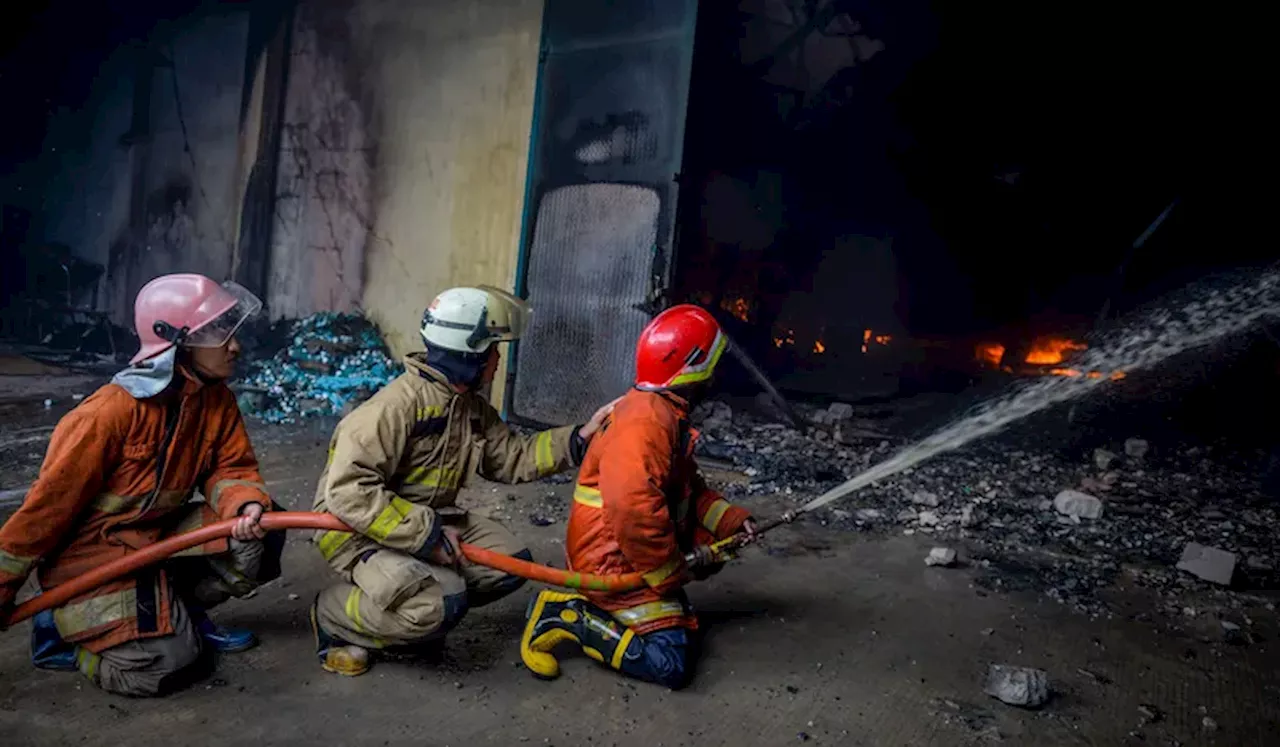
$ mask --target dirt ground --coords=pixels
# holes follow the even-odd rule
[[[256,630],[263,645],[219,662],[216,673],[191,689],[157,700],[125,699],[100,693],[75,674],[43,672],[28,665],[28,624],[0,634],[0,745],[121,744],[146,745],[297,744],[378,745],[829,745],[1250,745],[1273,744],[1280,717],[1275,614],[1261,605],[1241,611],[1253,621],[1254,644],[1234,647],[1223,642],[1216,620],[1189,619],[1171,627],[1127,619],[1091,620],[1034,595],[995,595],[974,586],[972,568],[926,568],[927,537],[856,535],[807,522],[780,529],[717,577],[690,590],[707,628],[706,649],[693,687],[679,693],[627,681],[579,655],[565,656],[559,681],[538,682],[519,663],[517,641],[532,586],[493,606],[473,612],[449,638],[444,662],[385,661],[355,680],[326,674],[316,665],[305,609],[330,575],[301,535],[289,538],[284,579],[214,611],[215,620]],[[294,509],[307,509],[331,424],[318,421],[304,426],[253,428],[264,473],[280,502]],[[551,493],[567,506],[569,485],[482,486],[466,494],[466,505],[500,519],[529,542],[539,561],[559,563],[564,522],[534,527],[527,515]],[[38,437],[61,412],[13,406],[0,414],[0,489],[17,490],[34,476],[43,443]],[[1053,699],[1038,712],[1012,708],[982,694],[983,676],[993,662],[1034,666],[1048,670]],[[1139,589],[1116,589],[1124,608],[1151,608]],[[767,497],[751,505],[764,517],[775,511]],[[1139,706],[1154,706],[1154,721]]]

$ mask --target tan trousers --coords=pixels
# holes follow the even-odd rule
[[[346,581],[325,589],[317,599],[317,621],[326,633],[345,642],[372,648],[415,645],[441,638],[458,623],[470,608],[482,606],[515,592],[525,580],[484,566],[465,564],[460,571],[424,562],[406,553],[384,548],[364,538],[357,537],[352,540],[368,542],[369,548],[351,568],[341,572]],[[531,559],[528,549],[503,526],[487,518],[468,513],[451,523],[459,530],[463,542],[508,555]]]
[[[274,542],[270,536],[267,541],[230,541],[230,551],[222,555],[180,558],[170,562],[166,567],[178,592],[169,602],[174,633],[168,636],[131,641],[105,650],[97,655],[80,648],[77,662],[82,673],[103,690],[123,695],[138,696],[158,695],[181,683],[185,675],[196,676],[193,665],[201,658],[202,642],[181,596],[208,608],[235,596],[241,596],[279,574],[263,573],[264,566],[278,567],[278,554],[282,546],[282,536]]]

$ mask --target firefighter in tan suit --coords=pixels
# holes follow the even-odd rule
[[[319,660],[325,670],[354,677],[370,668],[370,650],[408,650],[441,640],[469,610],[513,593],[525,581],[460,559],[459,541],[528,560],[532,556],[526,546],[499,523],[455,507],[457,492],[474,475],[504,483],[532,481],[576,466],[613,403],[602,407],[587,425],[555,428],[529,436],[514,434],[480,393],[493,378],[499,361],[496,343],[519,339],[529,311],[521,300],[491,287],[450,289],[438,296],[424,314],[421,332],[427,351],[406,356],[406,372],[341,421],[331,439],[328,466],[320,478],[313,510],[334,514],[356,532],[318,532],[314,540],[323,557],[343,580],[319,593],[311,613]]]

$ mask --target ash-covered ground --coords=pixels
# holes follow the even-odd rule
[[[1013,425],[1006,431],[943,454],[816,511],[809,519],[845,531],[931,535],[940,546],[955,546],[962,560],[979,568],[979,584],[996,591],[1032,589],[1087,615],[1113,614],[1106,592],[1121,579],[1161,593],[1163,611],[1184,615],[1198,614],[1187,595],[1208,591],[1217,606],[1230,609],[1255,592],[1280,588],[1280,534],[1275,531],[1280,500],[1267,485],[1275,468],[1274,451],[1215,429],[1188,430],[1187,420],[1203,421],[1195,407],[1222,407],[1216,392],[1197,400],[1196,387],[1214,373],[1200,368],[1198,378],[1165,370],[1121,382],[1078,403],[1054,407]],[[799,430],[771,421],[761,402],[709,402],[694,413],[703,437],[698,452],[707,464],[730,469],[722,488],[728,496],[775,496],[777,512],[793,509],[892,455],[899,448],[962,412],[969,398],[934,401],[926,418],[895,417],[910,409],[910,404],[795,406],[804,426]],[[1189,542],[1231,553],[1231,567],[1206,574],[1177,567]],[[1067,490],[1083,493],[1085,498],[1057,499]]]

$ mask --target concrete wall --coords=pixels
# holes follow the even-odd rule
[[[115,321],[130,326],[132,300],[143,283],[160,273],[191,270],[222,278],[229,271],[237,210],[237,133],[244,76],[248,23],[247,11],[219,12],[193,16],[156,31],[150,42],[174,64],[154,67],[151,76],[150,135],[127,140],[134,122],[134,90],[138,81],[135,49],[120,49],[101,66],[89,104],[78,111],[59,113],[50,124],[40,168],[49,175],[42,207],[46,240],[69,245],[76,255],[107,267],[100,289],[99,307],[111,311]],[[131,228],[132,211],[137,211],[137,225]]]
[[[314,0],[304,3],[296,16],[273,247],[270,300],[273,316],[294,316],[325,308],[361,308],[381,326],[396,354],[420,348],[417,330],[423,308],[435,294],[452,285],[488,283],[511,288],[516,265],[541,25],[542,0],[443,0],[426,4],[405,0]]]
[[[363,310],[383,328],[395,353],[419,348],[417,330],[422,310],[434,295],[452,285],[486,283],[510,288],[514,283],[540,39],[542,0],[438,0],[301,0],[294,16],[265,300],[273,318],[293,318],[324,310]],[[255,59],[249,97],[244,92],[250,14],[240,10],[198,14],[157,30],[150,42],[175,65],[155,68],[151,77],[150,138],[131,146],[120,141],[134,120],[135,58],[122,50],[102,67],[91,107],[58,117],[50,131],[46,170],[54,176],[43,203],[50,239],[70,245],[77,254],[108,267],[101,304],[127,325],[132,298],[142,283],[156,274],[186,270],[227,278],[244,258],[235,255],[244,191],[256,153],[264,61]]]

